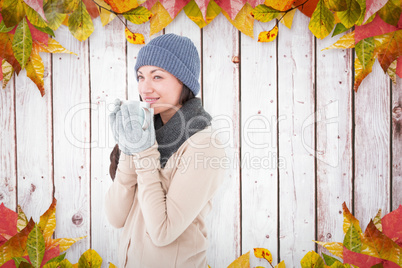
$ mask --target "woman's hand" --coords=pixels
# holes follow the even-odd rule
[[[149,125],[145,130],[142,128],[143,122],[146,118],[142,113],[142,107],[141,109],[138,102],[131,102],[127,104],[121,104],[120,100],[116,99],[114,111],[110,115],[110,125],[116,142],[122,152],[128,155],[132,155],[145,150],[152,146],[155,142],[155,131],[153,121],[153,109],[149,109],[151,115]]]

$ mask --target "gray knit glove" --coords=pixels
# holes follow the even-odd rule
[[[153,109],[150,108],[150,115],[149,124],[145,130],[142,128],[143,124],[143,118],[146,120],[143,116],[142,108],[140,108],[138,102],[134,102],[126,104],[121,104],[121,101],[117,99],[115,102],[115,109],[110,115],[110,125],[116,142],[122,152],[128,155],[132,155],[145,150],[152,146],[155,142],[155,131],[153,121]]]

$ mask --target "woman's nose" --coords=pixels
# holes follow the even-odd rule
[[[151,93],[153,92],[153,88],[151,82],[150,84],[149,80],[146,79],[140,83],[140,93],[146,94],[147,93]]]

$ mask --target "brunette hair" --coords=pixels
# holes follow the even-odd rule
[[[112,151],[110,155],[110,160],[109,173],[112,179],[113,180],[114,180],[116,173],[117,167],[119,162],[120,152],[118,145],[116,144]],[[195,98],[194,94],[187,86],[183,84],[183,86],[179,99],[179,104],[183,105],[186,102],[191,99]],[[140,99],[142,102],[142,99],[140,95]]]

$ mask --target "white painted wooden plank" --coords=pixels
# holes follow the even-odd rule
[[[16,145],[15,122],[15,91],[14,78],[12,78],[5,89],[0,89],[0,154],[0,204],[3,203],[8,209],[16,210],[17,206],[17,190],[16,167]]]
[[[402,79],[397,76],[397,84],[392,84],[392,150],[392,210],[397,209],[402,203]]]
[[[266,260],[254,258],[253,248],[265,248],[271,251],[275,264],[278,259],[277,240],[278,234],[278,205],[277,162],[278,158],[277,133],[277,65],[276,42],[262,43],[241,33],[241,56],[240,61],[241,79],[241,175],[242,239],[242,254],[250,250],[251,266],[266,266]],[[254,21],[254,35],[258,36],[259,32],[269,29],[275,25],[275,21],[264,24]]]
[[[300,266],[300,261],[307,252],[315,249],[314,241],[315,235],[315,198],[314,194],[315,176],[315,159],[310,150],[306,150],[305,145],[314,145],[314,125],[306,124],[307,120],[314,112],[314,37],[308,29],[309,18],[296,11],[291,30],[281,23],[279,28],[278,43],[278,99],[279,147],[279,160],[283,162],[283,167],[279,166],[279,206],[280,218],[279,227],[280,259],[285,261],[286,266],[293,267]]]
[[[39,222],[39,218],[49,207],[53,199],[53,177],[52,154],[52,103],[51,76],[49,70],[51,66],[49,54],[42,53],[41,56],[45,66],[44,79],[45,95],[42,97],[37,87],[26,75],[26,70],[22,71],[16,81],[16,117],[17,155],[18,201],[22,208],[28,219],[32,217],[34,221]]]
[[[55,33],[59,41],[65,48],[78,54],[78,56],[66,54],[57,54],[53,56],[53,97],[54,139],[54,174],[55,196],[58,201],[56,215],[57,224],[55,234],[56,238],[88,236],[74,245],[67,251],[67,258],[73,263],[77,262],[80,255],[90,247],[90,188],[90,133],[89,72],[88,41],[80,42],[74,38],[65,26],[61,26]]]
[[[108,267],[110,262],[118,266],[118,240],[120,236],[120,230],[113,228],[107,220],[104,208],[104,196],[112,182],[109,172],[110,158],[110,154],[115,144],[109,125],[109,114],[114,107],[113,103],[116,98],[125,99],[127,83],[126,78],[127,71],[126,62],[126,40],[124,32],[126,26],[117,18],[103,28],[99,19],[94,20],[95,31],[90,38],[90,70],[91,92],[91,139],[92,143],[91,152],[91,248],[95,249],[103,259],[102,267]]]
[[[241,246],[240,195],[239,130],[239,64],[232,62],[233,57],[239,57],[239,33],[227,20],[221,13],[208,25],[203,28],[203,99],[205,108],[213,118],[212,126],[220,131],[218,136],[225,146],[227,155],[230,165],[225,181],[217,193],[214,205],[214,211],[208,216],[207,225],[215,229],[209,231],[209,252],[207,253],[208,263],[211,267],[226,267],[240,255]]]
[[[355,191],[355,215],[364,229],[372,218],[376,215],[378,209],[382,209],[383,216],[390,211],[390,152],[389,148],[390,144],[390,83],[389,78],[382,70],[378,62],[375,62],[372,73],[363,81],[355,95]]]
[[[329,36],[322,40],[317,40],[316,61],[316,79],[317,83],[316,90],[316,112],[312,122],[316,121],[316,152],[311,152],[316,155],[317,191],[317,210],[316,214],[317,228],[317,241],[343,241],[343,225],[342,203],[345,202],[352,212],[352,181],[353,177],[352,164],[352,147],[352,113],[352,50],[322,50],[335,42],[339,37],[333,38]],[[318,246],[318,250],[329,254],[323,247]]]

